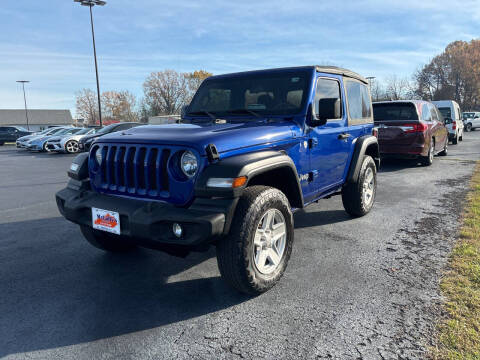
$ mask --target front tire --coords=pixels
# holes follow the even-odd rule
[[[81,231],[87,241],[92,245],[102,250],[109,252],[126,252],[132,250],[136,247],[134,244],[130,243],[123,237],[118,235],[112,234],[102,231],[97,230],[85,225],[80,225]]]
[[[238,291],[252,295],[258,295],[272,288],[281,278],[286,268],[291,254],[294,237],[293,217],[288,199],[282,192],[274,188],[263,186],[253,186],[245,189],[237,206],[229,234],[226,238],[220,240],[217,246],[217,260],[220,272],[225,282]]]
[[[360,172],[357,181],[346,184],[342,190],[342,201],[345,211],[354,217],[358,217],[366,215],[370,211],[373,206],[375,198],[377,182],[376,177],[377,169],[374,160],[369,156],[364,156],[362,163]]]
[[[74,140],[69,140],[65,145],[65,150],[68,152],[66,153],[73,154],[79,152],[78,142]]]
[[[472,124],[471,123],[467,123],[466,127],[466,131],[469,132],[472,130]]]

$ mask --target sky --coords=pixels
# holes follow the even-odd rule
[[[314,64],[343,66],[366,76],[374,76],[381,80],[393,74],[401,77],[409,76],[443,50],[448,43],[457,40],[469,41],[480,36],[480,0],[399,0],[395,1],[359,0],[350,1],[302,0],[289,1],[283,0],[203,0],[107,0],[107,6],[93,8],[101,91],[114,90],[129,90],[140,99],[143,93],[142,84],[151,72],[172,69],[183,73],[201,69],[217,74],[255,69]],[[0,109],[24,108],[22,87],[15,80],[31,80],[26,86],[28,108],[35,109],[70,109],[75,116],[75,93],[83,88],[95,89],[95,74],[88,8],[68,0],[0,0]]]

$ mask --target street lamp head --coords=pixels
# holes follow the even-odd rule
[[[31,81],[23,80],[19,80],[15,82],[22,83],[28,83]]]
[[[87,6],[92,7],[96,5],[98,6],[102,6],[106,5],[106,1],[100,0],[74,0],[74,2],[78,2],[79,3],[83,6]]]

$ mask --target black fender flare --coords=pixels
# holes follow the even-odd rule
[[[376,137],[372,135],[366,135],[358,138],[356,142],[354,151],[350,165],[349,170],[347,177],[347,182],[353,182],[357,181],[361,167],[363,158],[365,154],[372,156],[378,169],[380,166],[380,157],[378,141]]]
[[[198,177],[195,186],[195,197],[239,197],[252,179],[261,174],[278,169],[287,169],[290,173],[290,180],[294,182],[291,186],[295,189],[295,195],[303,207],[303,198],[299,179],[295,164],[291,158],[283,152],[277,151],[260,151],[262,152],[249,153],[225,158],[207,166]],[[237,178],[236,177],[247,176],[247,183],[243,186],[235,189],[227,188],[213,188],[207,187],[207,181],[211,178]]]

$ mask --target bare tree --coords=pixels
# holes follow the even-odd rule
[[[396,74],[389,76],[386,80],[386,96],[392,100],[398,100],[407,99],[409,96],[411,87],[409,82],[407,78],[399,78]]]
[[[188,83],[186,74],[177,72],[173,70],[163,70],[165,71],[151,73],[147,78],[143,84],[145,100],[154,115],[163,114],[176,114],[180,112],[181,107],[185,104],[188,97]]]
[[[98,118],[98,108],[97,97],[96,92],[90,89],[82,89],[76,93],[76,114],[77,118],[83,118],[86,123],[90,125],[95,125]]]
[[[135,111],[136,103],[136,98],[131,92],[124,90],[126,91],[108,91],[103,93],[101,98],[102,102],[102,112],[106,120],[127,121],[138,121],[139,117]]]
[[[385,89],[381,82],[376,79],[370,79],[370,86],[372,101],[380,101],[388,99]]]

